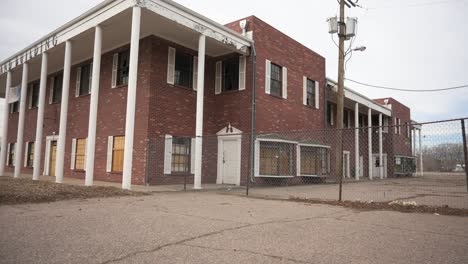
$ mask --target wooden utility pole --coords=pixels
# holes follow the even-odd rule
[[[339,47],[338,78],[337,110],[337,119],[336,141],[335,164],[336,165],[335,170],[337,177],[339,177],[339,201],[343,200],[342,199],[343,167],[342,165],[343,159],[342,143],[343,135],[343,123],[344,101],[344,56],[345,58],[344,49],[344,44],[346,36],[346,25],[344,21],[345,9],[345,0],[340,0],[340,15],[338,25]]]

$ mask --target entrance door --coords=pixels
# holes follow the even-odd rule
[[[223,140],[222,165],[222,184],[233,184],[240,185],[240,141],[236,140]]]
[[[378,154],[373,154],[373,177],[376,178],[381,178],[380,171],[380,167],[383,167],[383,173],[382,178],[386,178],[387,176],[387,155],[385,154],[382,155],[383,159],[382,163],[380,160],[380,155]]]
[[[55,174],[56,156],[57,145],[57,141],[51,141],[50,153],[49,162],[49,176],[55,177],[56,176]]]

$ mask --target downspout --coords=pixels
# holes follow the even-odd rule
[[[252,57],[252,107],[251,122],[252,120],[251,127],[251,142],[250,146],[251,148],[251,152],[250,150],[251,156],[250,177],[247,182],[246,195],[248,195],[249,194],[250,182],[254,182],[255,164],[255,139],[256,117],[256,53],[255,44],[256,43],[252,42],[252,49],[251,47],[252,54],[251,59]]]

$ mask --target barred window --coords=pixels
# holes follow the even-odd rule
[[[124,152],[125,136],[114,136],[113,139],[112,160],[112,171],[117,172],[122,172],[123,170]]]
[[[35,147],[35,143],[33,142],[28,142],[28,149],[26,165],[28,167],[33,167],[34,155]]]
[[[9,155],[8,158],[8,166],[14,166],[15,156],[15,143],[10,143],[10,147],[8,155]]]
[[[315,105],[315,81],[308,79],[307,80],[307,92],[306,105],[313,107],[317,107]]]
[[[181,173],[186,173],[190,172],[190,168],[191,164],[190,165],[191,155],[191,138],[181,137],[174,137],[172,141],[172,160],[171,167],[172,172]]]
[[[271,66],[271,85],[270,94],[282,97],[282,67],[278,65],[272,63]]]
[[[85,153],[86,143],[86,139],[76,139],[76,143],[75,162],[75,169],[78,170],[84,170],[85,168]]]
[[[181,52],[177,52],[176,54],[175,61],[175,84],[189,88],[192,88],[193,68],[193,56],[189,54]]]
[[[327,175],[328,173],[328,149],[326,148],[320,147],[300,146],[301,156],[301,168],[300,175],[306,176]]]
[[[260,175],[283,176],[294,176],[293,165],[293,152],[294,146],[293,144],[277,142],[260,142]]]

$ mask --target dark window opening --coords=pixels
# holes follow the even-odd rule
[[[129,63],[130,55],[128,49],[127,51],[121,52],[119,53],[118,57],[118,61],[117,80],[117,85],[126,85],[128,84],[129,72]],[[89,81],[89,77],[88,75],[88,79]]]
[[[172,172],[179,173],[189,173],[191,164],[190,165],[191,157],[191,138],[181,137],[174,137],[172,141],[172,162],[171,167]]]
[[[8,166],[14,166],[15,156],[15,143],[10,143],[10,147],[8,155],[9,155],[8,158]]]
[[[307,97],[306,104],[309,106],[316,107],[315,104],[315,81],[308,79],[307,80]]]
[[[52,103],[59,103],[61,102],[62,90],[63,78],[63,74],[61,73],[54,77],[53,90],[52,99]]]
[[[28,145],[27,162],[26,163],[27,167],[33,167],[34,153],[35,143],[33,142],[29,142],[27,143]]]
[[[19,101],[15,101],[17,102],[10,103],[10,111],[11,113],[15,113],[19,112]]]
[[[277,96],[282,97],[282,67],[272,63],[271,66],[271,81],[270,94]]]
[[[79,94],[80,96],[89,94],[91,89],[91,79],[90,81],[91,75],[91,69],[92,64],[88,64],[81,67],[81,72],[80,81]]]
[[[192,88],[193,70],[193,57],[192,55],[180,52],[176,52],[175,63],[175,73],[174,77],[175,79],[175,84],[189,88]]]
[[[238,90],[239,88],[239,59],[238,57],[234,57],[223,61],[223,78],[222,76],[223,83],[223,91],[229,91]]]
[[[37,108],[38,106],[39,94],[40,84],[37,82],[32,85],[31,94],[32,92],[31,99],[31,108]]]

